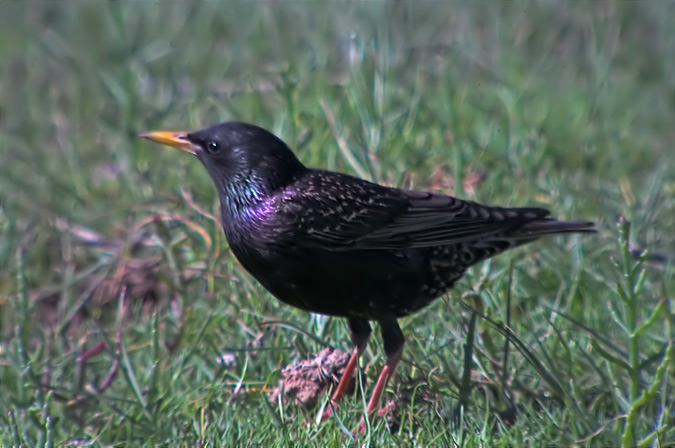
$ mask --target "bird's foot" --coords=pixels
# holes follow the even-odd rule
[[[322,423],[332,416],[334,412],[334,407],[333,403],[329,402],[318,420],[315,419],[316,414],[308,414],[305,420],[305,425],[310,426],[308,425],[320,424]]]
[[[391,412],[395,409],[395,402],[396,401],[392,400],[389,402],[383,407],[379,410],[377,414],[379,418],[381,418],[385,417]]]
[[[396,405],[394,400],[389,402],[377,412],[377,418],[385,418],[388,414],[394,410]],[[365,433],[366,427],[364,419],[362,419],[357,429],[358,433],[361,434]],[[370,414],[369,417],[370,419]]]
[[[322,422],[326,420],[332,416],[333,414],[333,407],[331,403],[330,402],[324,411],[321,415],[320,420]]]
[[[362,419],[357,429],[358,434],[364,434],[366,428],[365,421]]]

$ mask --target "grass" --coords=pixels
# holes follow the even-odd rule
[[[0,443],[4,446],[123,445],[298,446],[674,446],[675,363],[673,326],[675,309],[675,61],[675,8],[670,2],[382,3],[161,3],[147,2],[4,2],[0,4]],[[140,131],[198,128],[227,118],[253,122],[276,132],[310,165],[344,171],[392,185],[440,189],[462,197],[500,205],[541,205],[563,218],[595,219],[599,235],[549,239],[477,267],[447,296],[401,322],[408,341],[401,366],[385,397],[399,400],[393,425],[376,419],[363,435],[348,434],[363,417],[363,400],[357,395],[339,406],[338,417],[319,425],[305,425],[305,412],[292,403],[272,403],[266,398],[286,364],[310,357],[328,344],[348,350],[348,339],[343,321],[296,311],[275,301],[233,260],[218,224],[216,194],[201,165],[176,151],[164,151],[135,137]],[[367,390],[383,365],[381,340],[372,339],[361,366]]]

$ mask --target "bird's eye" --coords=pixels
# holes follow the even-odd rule
[[[220,150],[220,145],[215,141],[210,141],[206,144],[206,148],[209,153],[214,154],[218,153]]]

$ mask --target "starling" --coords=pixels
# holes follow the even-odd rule
[[[548,217],[549,212],[541,208],[504,208],[487,206],[442,194],[387,187],[337,172],[308,168],[302,164],[285,143],[270,132],[254,125],[238,122],[227,122],[193,132],[151,132],[139,136],[159,143],[179,148],[196,156],[211,176],[219,195],[223,228],[231,250],[243,267],[275,297],[285,303],[310,312],[346,318],[353,350],[340,382],[332,397],[335,402],[344,395],[371,333],[370,321],[378,322],[387,359],[367,406],[367,414],[373,412],[401,356],[405,338],[396,320],[423,308],[450,289],[471,266],[505,251],[548,235],[594,231],[592,222],[559,221]]]

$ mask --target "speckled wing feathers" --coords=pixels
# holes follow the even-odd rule
[[[424,192],[392,189],[340,174],[321,171],[315,171],[296,184],[293,191],[284,195],[284,210],[295,215],[295,237],[298,244],[323,247],[330,250],[422,248],[476,241],[491,235],[508,233],[530,222],[544,220],[549,211],[538,208],[509,209],[485,206],[444,195]]]
[[[293,238],[297,244],[309,246],[320,246],[330,250],[356,249],[358,240],[367,235],[390,224],[394,218],[404,212],[408,206],[407,198],[396,190],[390,189],[342,174],[315,170],[296,182],[291,191],[286,191],[280,200],[279,213],[293,216]],[[291,222],[284,218],[283,222]]]

